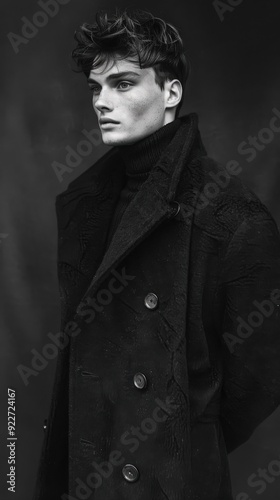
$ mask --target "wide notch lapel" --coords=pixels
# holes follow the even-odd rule
[[[82,303],[86,296],[93,296],[102,282],[117,265],[164,220],[173,217],[177,211],[177,206],[174,202],[175,201],[176,190],[182,170],[188,159],[192,146],[197,134],[197,115],[193,113],[182,118],[182,125],[178,130],[166,150],[157,163],[152,169],[150,174],[128,206],[115,232],[101,263],[91,281],[81,301]]]
[[[58,236],[57,255],[57,267],[60,290],[62,323],[73,314],[83,295],[87,289],[104,255],[106,239],[106,230],[109,226],[116,203],[124,181],[124,166],[121,164],[114,148],[98,159],[94,165],[69,184],[67,189],[56,197],[56,209]]]

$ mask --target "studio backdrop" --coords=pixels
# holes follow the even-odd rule
[[[260,197],[280,227],[280,127],[279,2],[272,0],[265,2],[253,0],[178,0],[163,2],[157,0],[114,3],[110,0],[12,0],[2,0],[1,27],[1,149],[0,218],[1,294],[0,341],[1,425],[0,444],[1,462],[0,499],[28,500],[32,497],[43,438],[43,422],[48,415],[57,354],[46,346],[51,343],[50,337],[59,331],[60,318],[58,285],[56,271],[57,231],[55,213],[55,197],[110,148],[102,143],[85,76],[74,72],[70,54],[74,46],[73,34],[82,22],[93,22],[96,11],[100,9],[111,11],[124,7],[144,9],[176,26],[181,34],[192,67],[181,115],[193,112],[198,113],[200,131],[209,156],[225,165],[233,161],[239,163],[241,179]],[[274,500],[280,497],[280,411],[277,410],[257,429],[249,441],[229,456],[235,500]],[[16,459],[16,493],[9,489],[10,469],[9,456]],[[8,425],[8,406],[15,411],[15,435],[12,425]]]

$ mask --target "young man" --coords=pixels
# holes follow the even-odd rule
[[[58,271],[62,304],[61,343],[52,400],[35,494],[35,500],[86,499],[107,500],[231,500],[232,496],[227,454],[248,440],[257,426],[276,409],[280,401],[280,347],[279,324],[280,284],[280,237],[274,220],[259,199],[240,182],[238,164],[232,162],[226,170],[207,157],[199,133],[196,113],[178,117],[189,69],[181,39],[175,27],[147,13],[125,11],[109,17],[101,11],[93,25],[84,24],[76,37],[78,44],[72,55],[87,77],[103,140],[111,149],[90,168],[71,183],[66,191],[57,197],[58,231]]]

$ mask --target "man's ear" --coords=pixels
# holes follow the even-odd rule
[[[174,80],[166,82],[166,90],[167,94],[166,101],[166,108],[172,108],[178,105],[182,99],[182,95],[183,91],[181,82],[177,79],[174,79]]]

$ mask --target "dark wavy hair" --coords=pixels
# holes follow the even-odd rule
[[[82,72],[88,77],[91,70],[97,68],[103,64],[107,64],[111,61],[126,59],[132,62],[138,61],[140,68],[154,67],[155,75],[155,81],[163,91],[165,81],[176,78],[181,82],[183,91],[182,99],[177,107],[175,118],[177,118],[183,102],[185,87],[190,70],[190,63],[184,52],[183,42],[177,29],[172,25],[146,11],[138,9],[128,12],[127,7],[121,12],[117,7],[115,13],[109,17],[106,11],[100,10],[96,13],[96,20],[94,24],[83,23],[80,27],[80,31],[76,30],[74,35],[77,45],[71,54],[78,67],[78,72]]]

